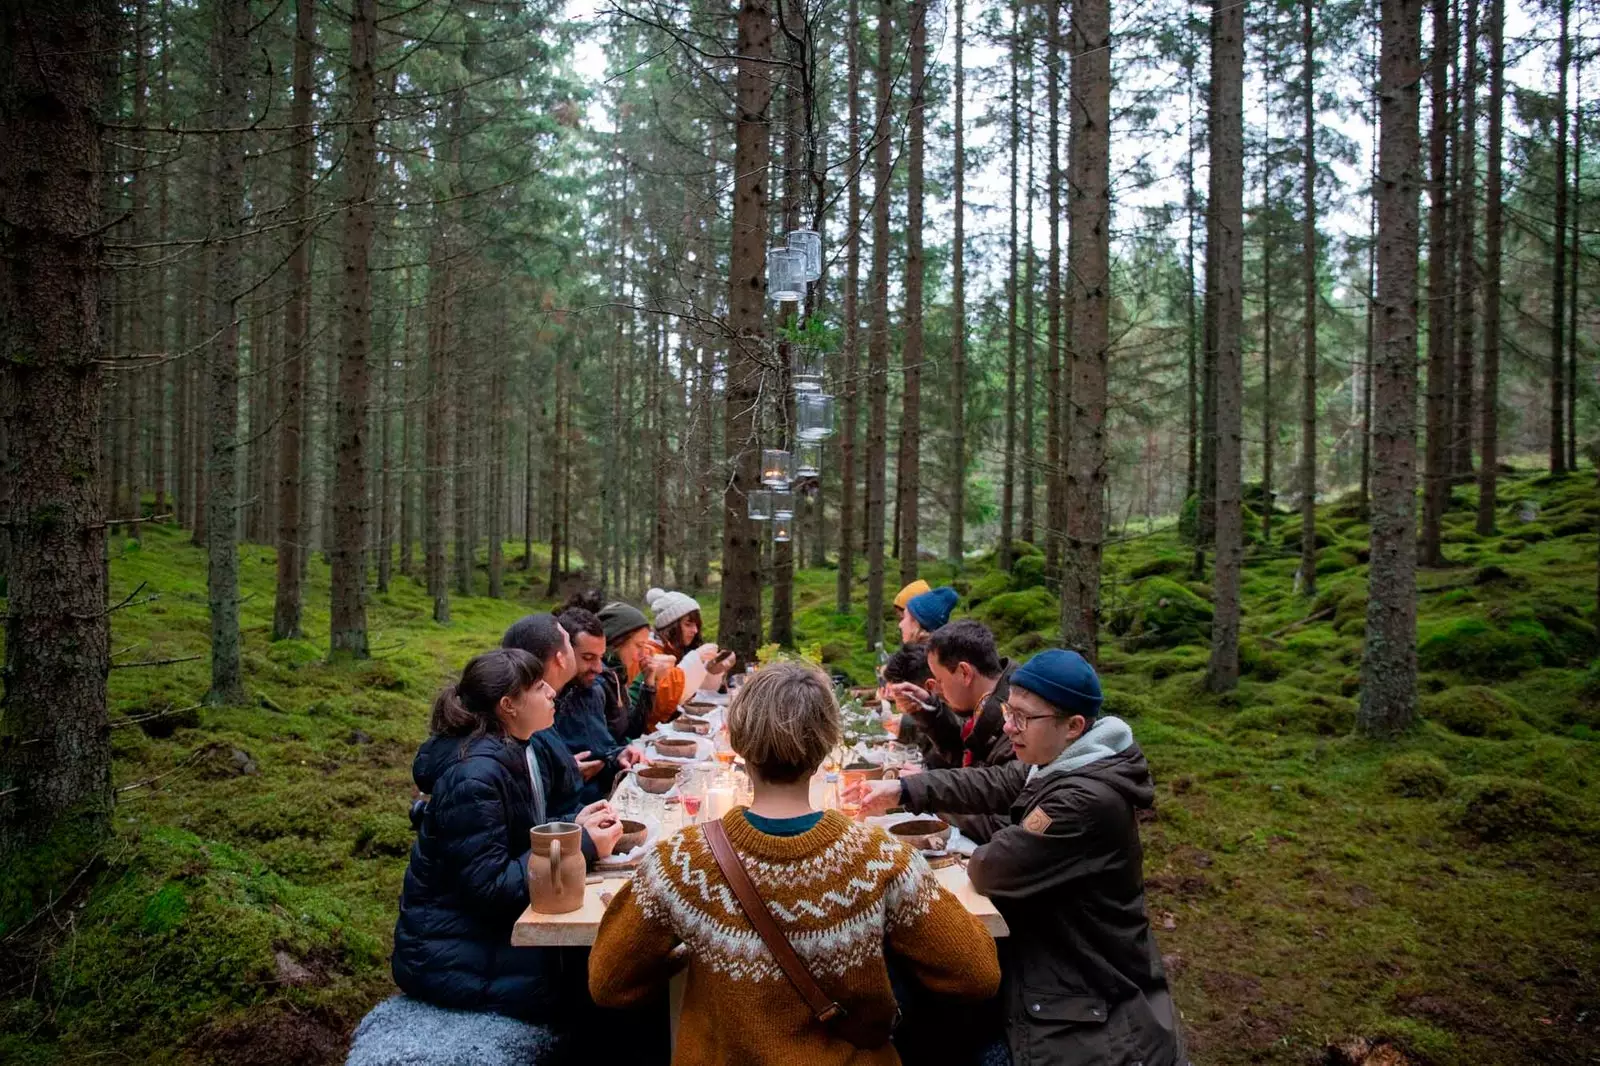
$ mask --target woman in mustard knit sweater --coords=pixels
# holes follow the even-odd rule
[[[884,957],[889,949],[930,992],[965,999],[990,998],[999,986],[995,944],[979,922],[939,884],[920,856],[879,829],[858,825],[836,811],[816,812],[809,803],[809,779],[840,738],[840,718],[829,680],[820,670],[799,664],[778,664],[759,670],[728,709],[731,745],[745,757],[755,791],[752,806],[731,811],[721,822],[763,900],[817,984],[845,1010],[845,1030],[857,1041],[863,1033],[881,1034],[882,1044],[862,1049],[845,1038],[839,1025],[819,1023],[754,929],[722,875],[698,826],[658,844],[607,909],[590,956],[589,984],[595,1002],[605,1007],[641,1003],[687,963],[688,972],[674,1061],[677,1066],[740,1066],[803,1062],[811,1066],[898,1064],[889,1036],[898,1012]]]

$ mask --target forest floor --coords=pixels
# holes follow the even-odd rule
[[[1352,509],[1331,504],[1319,513],[1319,595],[1295,595],[1299,519],[1277,517],[1270,539],[1250,546],[1244,583],[1243,682],[1227,697],[1205,692],[1209,588],[1189,580],[1190,555],[1172,531],[1128,539],[1106,553],[1102,666],[1109,710],[1130,721],[1158,777],[1158,806],[1143,828],[1149,906],[1198,1063],[1309,1063],[1353,1036],[1389,1040],[1415,1063],[1592,1063],[1600,1061],[1600,691],[1595,619],[1600,496],[1589,475],[1506,478],[1498,537],[1473,533],[1474,491],[1458,489],[1446,522],[1449,567],[1419,575],[1423,722],[1401,741],[1381,745],[1352,737],[1365,607],[1367,527]],[[306,593],[308,641],[269,642],[274,566],[271,549],[245,546],[241,570],[248,706],[196,709],[210,676],[205,659],[112,672],[115,832],[86,867],[63,845],[0,872],[0,1062],[337,1063],[354,1023],[392,989],[387,957],[409,842],[410,766],[435,688],[526,610],[543,607],[542,582],[511,569],[504,599],[455,598],[451,626],[433,626],[425,592],[406,577],[370,599],[372,661],[326,662],[328,570],[314,561]],[[159,597],[113,615],[119,663],[205,655],[208,635],[204,556],[175,528],[112,542],[113,599]],[[944,563],[923,566],[929,580],[954,577],[965,614],[993,625],[1009,655],[1046,647],[1058,610],[1032,553],[1005,573],[978,559],[954,576]],[[800,571],[794,595],[798,643],[861,681],[871,675],[860,613],[835,613],[833,571]]]

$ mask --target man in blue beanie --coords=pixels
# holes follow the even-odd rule
[[[1007,1035],[1014,1061],[1041,1064],[1103,1063],[1124,1066],[1182,1066],[1187,1063],[1175,1009],[1145,908],[1137,810],[1152,806],[1153,788],[1148,765],[1127,724],[1116,717],[1101,717],[1102,693],[1095,669],[1076,652],[1049,649],[1013,672],[1003,714],[1017,761],[1004,765],[928,771],[895,781],[862,782],[846,798],[860,803],[864,814],[876,814],[898,805],[915,812],[940,811],[967,814],[1008,814],[1011,822],[975,851],[967,867],[974,888],[993,899],[1012,934],[1000,942]]]
[[[900,633],[905,644],[926,643],[932,633],[946,624],[959,599],[957,590],[949,586],[942,586],[913,597],[907,602],[905,614],[900,619]]]

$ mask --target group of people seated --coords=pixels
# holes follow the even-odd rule
[[[809,663],[777,663],[759,669],[728,704],[725,727],[751,781],[751,804],[657,842],[610,901],[592,949],[512,947],[512,926],[528,904],[529,829],[548,821],[577,822],[587,865],[613,852],[622,822],[606,800],[618,776],[642,759],[630,742],[671,718],[695,688],[720,689],[737,660],[704,641],[698,603],[682,593],[650,591],[653,621],[628,603],[572,602],[559,615],[529,615],[507,630],[501,648],[476,656],[435,701],[429,737],[415,759],[414,842],[395,933],[393,976],[407,995],[441,1006],[503,1014],[546,1026],[572,1056],[601,1032],[634,1059],[680,1063],[1052,1063],[1169,1066],[1186,1062],[1174,1007],[1145,911],[1136,813],[1154,798],[1148,766],[1126,723],[1102,714],[1099,677],[1074,651],[1046,650],[1018,667],[999,656],[992,633],[974,621],[950,621],[958,593],[917,583],[896,597],[903,645],[881,669],[884,696],[901,712],[895,730],[924,753],[921,771],[855,784],[845,799],[870,815],[897,809],[938,814],[978,844],[966,865],[973,888],[991,898],[1010,930],[999,942],[937,879],[922,855],[878,828],[812,805],[811,780],[843,736],[832,678]],[[686,976],[676,1040],[666,1047],[666,985],[680,971]]]

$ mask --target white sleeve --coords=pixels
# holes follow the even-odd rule
[[[707,674],[706,666],[701,656],[702,649],[698,648],[692,650],[685,654],[678,664],[684,675],[684,699],[688,698],[698,691]]]

